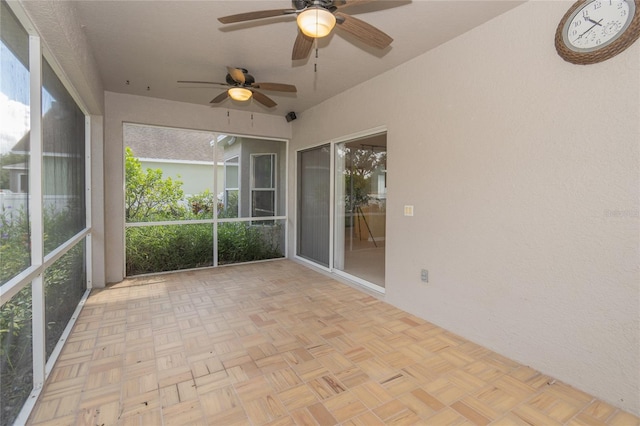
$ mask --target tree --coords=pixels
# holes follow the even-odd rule
[[[351,147],[345,146],[343,150],[346,159],[345,176],[345,186],[346,188],[345,201],[346,212],[352,212],[357,208],[368,204],[370,199],[371,185],[371,178],[375,171],[385,167],[386,165],[386,152],[375,152],[374,149],[367,149],[360,147]]]
[[[139,159],[135,158],[131,149],[127,146],[125,154],[125,164],[126,186],[125,204],[126,220],[130,222],[137,222],[168,219],[182,217],[185,213],[185,207],[181,204],[184,194],[182,188],[183,182],[179,180],[173,180],[170,176],[163,180],[163,173],[161,169],[149,169],[143,170]]]
[[[346,147],[344,148],[348,161],[346,173],[350,175],[360,176],[366,179],[370,178],[375,170],[386,165],[386,152],[376,152],[372,149],[359,148],[355,147]]]

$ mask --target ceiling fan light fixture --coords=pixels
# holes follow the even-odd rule
[[[297,18],[297,24],[303,34],[313,38],[319,38],[327,36],[335,26],[336,22],[335,16],[329,10],[316,6],[307,9],[300,13]]]
[[[229,89],[228,90],[228,94],[231,99],[238,101],[245,101],[249,100],[252,96],[252,92],[248,89],[241,87],[233,87]]]

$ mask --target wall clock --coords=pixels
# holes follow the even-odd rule
[[[566,61],[577,64],[591,64],[603,61],[613,57],[626,49],[640,37],[640,0],[578,0],[568,10],[561,20],[557,28],[555,38],[555,44],[558,54]]]

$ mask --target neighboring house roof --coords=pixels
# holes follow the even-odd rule
[[[2,166],[2,169],[9,170],[19,170],[24,171],[28,170],[28,164],[23,162],[24,163],[18,163],[7,165]]]
[[[186,161],[213,161],[213,152],[211,144],[214,133],[171,128],[125,124],[123,128],[124,144],[133,150],[133,155],[138,158]],[[222,158],[222,150],[220,150],[218,158]]]

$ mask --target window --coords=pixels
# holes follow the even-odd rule
[[[22,242],[29,241],[28,205],[29,177],[28,165],[29,159],[30,121],[30,78],[28,57],[29,38],[27,33],[4,2],[2,1],[0,15],[2,19],[1,31],[0,58],[2,77],[0,81],[0,121],[2,125],[3,139],[0,143],[0,189],[11,196],[3,196],[0,208],[0,223],[2,227],[2,238],[0,238],[0,284],[5,283],[31,265],[29,246]]]
[[[87,237],[91,231],[87,226],[87,171],[85,115],[56,73],[54,65],[43,58],[41,40],[36,34],[30,35],[12,10],[20,4],[0,1],[0,121],[2,125],[0,143],[0,321],[0,424],[24,424],[46,378],[47,367],[54,362],[61,344],[61,339],[81,299],[87,295]],[[31,132],[31,122],[38,122],[41,132]],[[31,102],[31,98],[41,98],[41,102]]]
[[[224,162],[224,185],[225,189],[224,196],[224,210],[222,216],[230,218],[238,217],[239,209],[239,156],[232,157]]]
[[[84,228],[86,223],[85,200],[85,117],[47,61],[43,59],[42,118],[43,147],[44,207],[45,255],[49,253]]]
[[[215,134],[203,131],[126,123],[122,126],[125,148],[125,168],[126,272],[127,276],[209,266],[214,266],[214,246],[213,227],[214,209],[219,208],[222,200],[218,200],[218,194],[222,193],[222,164],[218,166],[214,160]]]
[[[16,276],[31,266],[28,194],[29,171],[30,107],[29,36],[5,2],[0,2],[0,64],[1,68],[0,87],[0,120],[2,131],[0,145],[0,213],[0,284],[3,292]],[[0,309],[0,423],[9,425],[14,422],[33,388],[32,309],[32,298],[30,281],[12,286],[19,290],[8,300],[3,299]]]
[[[286,160],[286,142],[266,140],[194,130],[125,123],[123,129],[125,148],[125,215],[126,276],[183,269],[198,268],[284,257],[285,243],[285,218],[273,219],[276,211],[286,211],[285,200],[276,199],[276,181],[285,182],[286,170],[283,163],[277,170],[276,153]],[[257,221],[251,216],[271,217]]]
[[[237,216],[229,217],[220,216],[217,232],[218,265],[283,257],[286,251],[285,218],[281,217],[286,215],[286,198],[277,190],[278,186],[286,186],[286,170],[287,144],[283,141],[260,139],[238,136],[230,137],[218,138],[224,146],[224,156],[227,169],[225,187],[228,191],[229,206],[234,209],[233,196],[238,195]],[[232,185],[238,184],[237,191]]]
[[[267,217],[276,215],[275,207],[276,197],[276,154],[252,154],[251,159],[251,217]]]
[[[18,192],[23,193],[27,193],[28,191],[28,174],[19,174],[19,184],[17,193]]]

